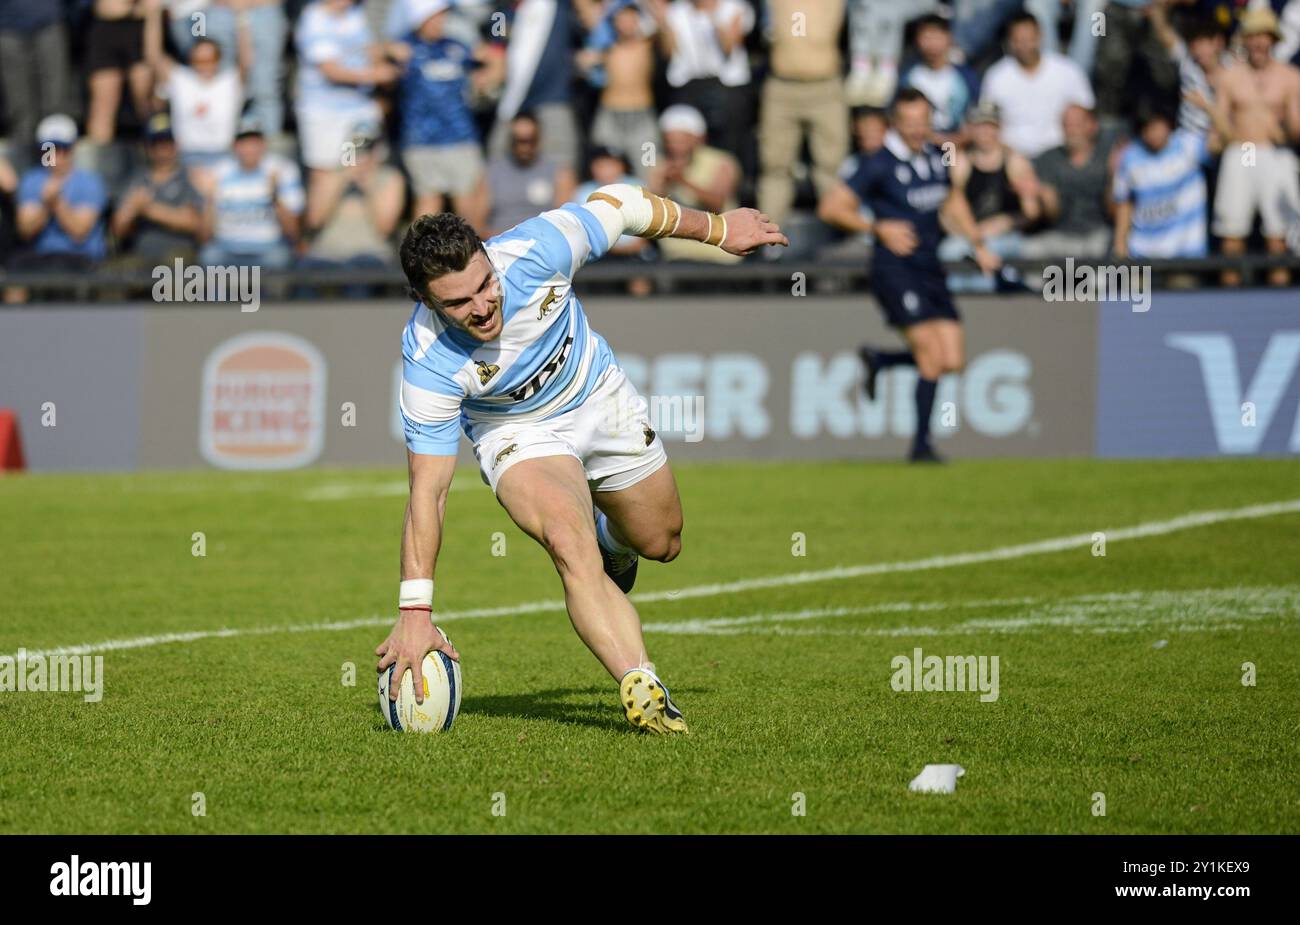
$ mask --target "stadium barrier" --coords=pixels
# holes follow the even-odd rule
[[[606,258],[582,268],[579,286],[581,292],[622,293],[633,276],[649,280],[657,293],[690,292],[781,292],[800,286],[812,293],[830,294],[864,290],[871,264],[865,250],[863,258],[821,258],[815,254],[793,255],[775,260],[752,259],[733,265]],[[23,289],[31,299],[99,304],[150,298],[156,282],[153,268],[124,269],[110,263],[75,275],[62,271],[0,271],[0,289]],[[312,268],[259,271],[260,280],[275,298],[313,301],[347,292],[346,298],[404,298],[407,284],[397,268]],[[1148,260],[1130,265],[1150,268],[1155,287],[1215,286],[1222,271],[1236,270],[1247,283],[1262,281],[1267,271],[1283,265],[1300,274],[1300,255],[1273,256],[1254,253],[1231,257],[1215,255],[1194,259]],[[1065,265],[1068,256],[1043,260],[1008,260],[1005,264],[1023,278],[1034,278],[1046,268]],[[950,273],[974,273],[973,262],[946,264]],[[1113,258],[1098,258],[1108,266],[1130,266]]]
[[[283,468],[314,464],[401,464],[404,458],[397,404],[401,334],[410,304],[391,301],[265,303],[256,313],[217,305],[34,306],[0,313],[0,404],[20,416],[28,466],[35,470],[87,470],[213,466],[238,469]],[[955,457],[1198,456],[1300,453],[1300,294],[1294,290],[1159,292],[1146,312],[1122,303],[1045,302],[1033,296],[971,296],[960,299],[967,330],[967,367],[941,381],[933,425],[941,449]],[[861,342],[896,343],[871,302],[860,296],[763,296],[659,299],[591,296],[583,300],[594,327],[604,335],[648,403],[647,410],[676,460],[898,458],[914,428],[913,370],[899,367],[884,375],[875,401],[865,399],[856,347]]]

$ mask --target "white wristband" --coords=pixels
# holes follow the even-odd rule
[[[399,591],[399,608],[420,605],[431,606],[433,598],[434,584],[433,579],[414,579],[401,581]]]

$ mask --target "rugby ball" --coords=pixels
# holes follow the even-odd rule
[[[408,668],[403,675],[397,700],[390,700],[389,692],[395,664],[378,675],[379,706],[389,727],[399,731],[434,732],[450,730],[459,711],[462,691],[461,669],[459,663],[441,651],[435,650],[425,656],[422,667],[424,694],[424,703],[416,703],[412,672]]]

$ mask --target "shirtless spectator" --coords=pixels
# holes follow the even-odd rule
[[[1219,105],[1231,127],[1232,143],[1223,151],[1214,206],[1214,233],[1221,237],[1224,256],[1243,255],[1257,212],[1269,255],[1285,254],[1288,226],[1300,220],[1300,185],[1297,158],[1288,146],[1300,140],[1300,70],[1273,57],[1272,50],[1281,35],[1275,15],[1268,9],[1252,9],[1241,18],[1240,32],[1245,46],[1245,62],[1225,70],[1219,82]],[[1289,285],[1290,272],[1280,265],[1269,270],[1268,283],[1279,286]],[[1240,271],[1224,270],[1221,279],[1224,286],[1236,286],[1242,283]]]
[[[142,122],[151,110],[152,72],[145,59],[143,38],[145,18],[149,10],[158,8],[160,0],[95,0],[92,15],[86,33],[85,67],[89,77],[89,107],[86,126],[88,140],[97,144],[107,144],[113,140],[124,88],[128,88],[134,110]]]
[[[160,13],[155,8],[146,23],[145,38],[146,56],[156,75],[155,91],[160,99],[169,102],[175,141],[184,165],[192,171],[209,169],[230,153],[244,101],[243,76],[246,72],[250,48],[246,29],[239,27],[239,67],[223,66],[221,47],[211,38],[199,37],[189,47],[189,67],[174,60],[163,51],[163,27]]]
[[[591,144],[629,152],[638,177],[645,178],[654,159],[646,154],[658,150],[659,140],[653,90],[655,59],[652,39],[653,21],[648,29],[634,0],[615,0],[609,17],[612,42],[604,49],[590,46],[579,55],[579,62],[587,65],[591,76],[600,75],[604,82],[591,131]]]

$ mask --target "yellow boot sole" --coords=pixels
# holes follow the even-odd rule
[[[688,732],[687,723],[680,717],[666,716],[667,694],[661,684],[650,675],[641,671],[631,671],[623,679],[620,686],[620,701],[629,722],[636,728],[662,735]]]

